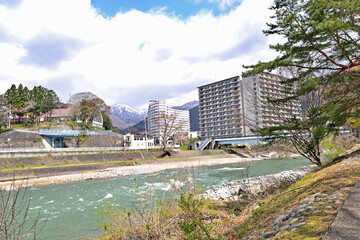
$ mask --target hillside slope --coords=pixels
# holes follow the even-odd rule
[[[360,181],[360,157],[359,153],[355,156],[349,157],[330,166],[313,173],[311,173],[282,192],[270,197],[265,200],[260,202],[249,215],[245,217],[245,221],[236,227],[232,237],[244,239],[262,238],[281,239],[322,239],[331,225],[344,201],[358,179]]]

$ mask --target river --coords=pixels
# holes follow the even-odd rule
[[[71,239],[89,239],[102,233],[97,226],[98,221],[95,217],[102,205],[108,201],[114,202],[120,207],[130,207],[132,202],[136,202],[150,186],[154,190],[167,191],[172,188],[170,182],[178,181],[181,182],[190,172],[195,183],[200,186],[205,190],[209,189],[226,182],[247,177],[251,177],[277,173],[282,171],[294,169],[311,163],[305,159],[275,159],[269,160],[246,162],[240,163],[193,168],[189,170],[185,169],[168,170],[149,176],[139,175],[139,176],[111,178],[45,186],[44,187],[32,188],[28,191],[31,198],[29,216],[31,220],[40,212],[40,224],[47,221],[38,238],[39,239],[64,240]],[[136,186],[134,179],[136,177]]]

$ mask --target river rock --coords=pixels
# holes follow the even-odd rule
[[[289,229],[290,227],[290,225],[286,225],[282,227],[281,226],[280,231],[285,231]]]
[[[232,181],[222,185],[215,187],[211,190],[207,190],[203,195],[203,197],[215,200],[236,200],[240,196],[244,194],[255,195],[265,191],[271,187],[276,187],[282,184],[287,183],[292,183],[301,178],[311,171],[316,167],[313,166],[306,166],[301,168],[293,170],[285,171],[275,174],[256,177],[243,179]]]
[[[335,192],[333,195],[333,196],[338,197],[344,197],[344,195],[340,192]]]
[[[296,223],[292,225],[291,225],[290,229],[298,228],[306,224],[305,222],[300,222],[302,223]]]
[[[300,218],[295,218],[291,220],[290,223],[291,224],[292,224],[298,221],[299,219]]]
[[[279,225],[280,225],[280,222],[281,224],[284,219],[285,221],[287,216],[283,214],[283,215],[278,216],[275,220],[273,224],[274,226]]]
[[[265,232],[261,234],[264,238],[270,238],[275,236],[277,232],[273,231],[275,232]]]
[[[324,202],[316,202],[314,205],[316,206],[323,205],[326,203]]]
[[[315,215],[321,213],[321,211],[320,210],[316,210],[311,213]]]
[[[311,211],[315,210],[315,208],[311,206],[307,206],[309,207],[306,207],[305,211],[308,212],[313,212]]]

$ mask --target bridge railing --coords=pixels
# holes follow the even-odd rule
[[[145,151],[145,147],[141,149],[130,147],[83,147],[81,148],[32,148],[34,149],[26,148],[16,148],[0,149],[0,154],[5,153],[61,153],[72,152],[70,153],[77,152],[100,152],[121,151],[134,151],[132,150]],[[151,146],[153,147],[148,147],[147,151],[148,150],[155,149],[161,149],[161,146]]]
[[[118,134],[111,131],[112,130],[98,131],[80,130],[62,130],[44,129],[39,129],[39,134],[42,135],[68,135],[72,136],[79,135],[84,133],[88,135],[115,135]]]
[[[198,148],[198,150],[204,150],[204,148],[213,140],[210,138],[206,138],[200,145]]]

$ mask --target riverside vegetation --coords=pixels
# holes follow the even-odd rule
[[[249,193],[243,192],[239,195],[237,200],[217,201],[203,197],[201,190],[191,180],[191,174],[186,179],[184,186],[179,186],[180,181],[173,181],[172,184],[174,193],[171,197],[159,196],[151,189],[141,198],[143,204],[135,205],[130,209],[119,209],[116,205],[109,203],[99,212],[99,217],[105,220],[100,225],[104,232],[100,239],[261,239],[273,237],[275,239],[322,239],[355,182],[360,179],[360,155],[359,150],[353,153],[305,176],[305,177],[295,183],[282,182],[280,185],[271,187],[266,190]]]

